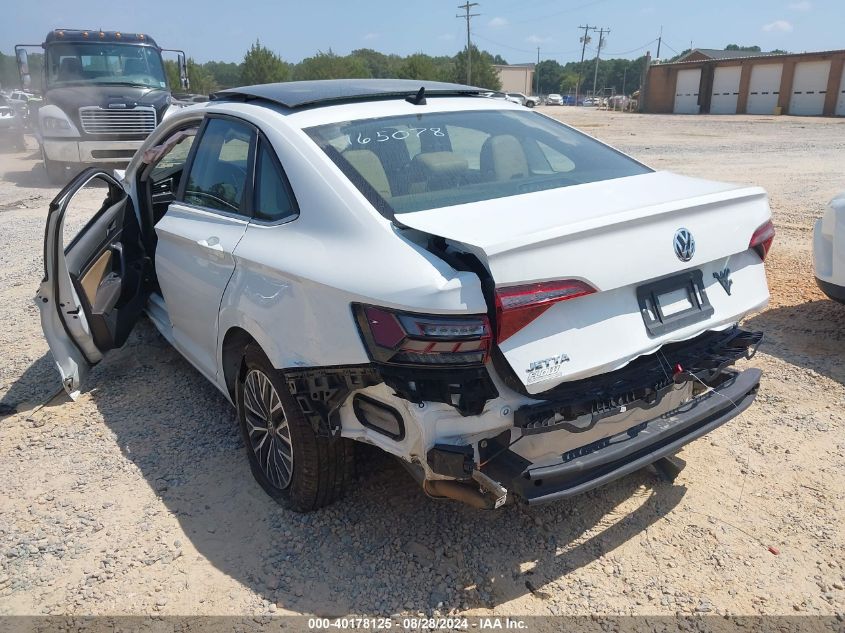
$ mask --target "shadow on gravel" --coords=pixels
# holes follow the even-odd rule
[[[144,321],[137,326],[127,345],[91,371],[91,395],[125,457],[135,465],[178,522],[202,558],[261,597],[288,610],[325,615],[388,614],[406,610],[430,612],[434,608],[491,607],[531,593],[540,600],[548,597],[544,585],[567,582],[566,575],[599,559],[649,527],[678,505],[686,488],[661,482],[647,470],[573,500],[536,508],[510,506],[498,512],[478,511],[453,502],[430,500],[395,461],[365,446],[358,454],[358,481],[345,499],[321,511],[305,515],[290,512],[271,501],[252,479],[232,409],[226,400]],[[208,578],[190,555],[186,579],[200,593]],[[41,384],[48,367],[42,358],[25,373],[20,382]],[[36,386],[21,384],[9,392],[29,395]],[[149,520],[138,506],[137,524],[124,526],[128,531]],[[138,531],[137,539],[150,538],[150,532]],[[616,510],[621,503],[633,512]]]
[[[798,366],[810,369],[845,385],[845,306],[830,300],[814,300],[801,304],[770,309],[744,322],[744,328],[764,331],[765,337],[760,349],[766,353]]]
[[[39,161],[33,165],[31,169],[26,171],[7,171],[3,173],[3,180],[21,188],[36,188],[53,189],[58,190],[57,186],[50,183],[48,179],[42,163]]]
[[[60,405],[68,400],[66,396],[53,398],[61,385],[52,357],[49,352],[31,364],[17,380],[10,385],[0,400],[0,420],[8,416],[18,413],[23,413],[41,405],[47,408]]]

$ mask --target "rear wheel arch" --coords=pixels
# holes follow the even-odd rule
[[[243,361],[245,349],[251,344],[261,347],[250,333],[242,328],[236,326],[228,329],[224,337],[221,349],[221,363],[227,390],[233,402],[235,401],[235,390],[237,381],[243,369]]]

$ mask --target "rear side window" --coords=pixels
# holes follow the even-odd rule
[[[203,207],[233,213],[240,214],[243,207],[249,163],[250,149],[255,141],[253,132],[249,126],[226,119],[212,118],[208,123],[200,139],[185,187],[184,202]]]
[[[257,181],[255,193],[255,206],[253,215],[255,219],[271,222],[281,221],[298,215],[298,208],[291,189],[286,177],[282,172],[276,160],[272,148],[263,140],[259,145],[258,160],[256,169]]]
[[[650,169],[610,147],[571,128],[534,112],[509,110],[438,112],[335,123],[305,130],[380,212],[388,216],[578,185],[647,173]]]

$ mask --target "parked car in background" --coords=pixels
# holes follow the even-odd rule
[[[574,95],[568,94],[562,97],[563,101],[563,105],[567,105],[571,106],[576,105],[576,98]],[[577,102],[579,103],[582,101],[580,100]]]
[[[825,294],[830,298],[841,303],[845,303],[845,192],[842,192],[830,202],[826,211],[822,217],[816,221],[814,228],[813,245],[815,277],[818,285]]]
[[[399,459],[428,494],[491,509],[510,501],[544,503],[582,493],[656,462],[659,468],[685,445],[720,426],[751,405],[759,388],[760,369],[734,369],[734,362],[753,355],[763,334],[742,330],[738,322],[769,301],[764,261],[774,235],[764,190],[660,172],[556,120],[464,85],[408,80],[370,79],[269,84],[224,90],[207,103],[181,109],[162,121],[133,157],[121,181],[100,167],[76,177],[51,203],[45,234],[45,275],[37,295],[43,328],[66,391],[75,396],[89,368],[123,343],[144,311],[168,341],[234,405],[252,474],[270,497],[301,512],[328,505],[351,484],[351,441],[374,445]],[[89,200],[91,218],[77,236],[64,241],[65,212]],[[76,194],[93,179],[102,182],[103,203]]]
[[[547,95],[545,102],[546,105],[563,105],[564,102],[562,96],[559,94],[554,93]]]
[[[597,99],[596,99],[592,97],[588,97],[583,100],[582,105],[588,107],[592,107],[597,105]]]
[[[520,103],[520,104],[530,108],[532,108],[541,103],[540,97],[534,96],[526,96],[525,94],[516,92],[507,93],[508,100]]]
[[[0,148],[14,148],[20,150],[26,149],[24,133],[24,121],[19,109],[16,105],[14,101],[4,95],[0,94]]]

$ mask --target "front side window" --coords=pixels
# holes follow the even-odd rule
[[[273,153],[272,149],[267,142],[262,141],[259,146],[256,169],[257,179],[253,217],[259,220],[274,222],[285,220],[298,214],[298,207],[287,179],[279,167]]]
[[[167,87],[166,77],[159,51],[153,47],[106,43],[61,43],[50,45],[47,50],[47,81],[49,86],[54,87],[84,83],[90,83],[110,85],[128,85],[158,88]]]
[[[648,173],[650,169],[596,140],[537,113],[505,110],[483,110],[424,114],[352,121],[307,128],[306,132],[340,168],[378,210],[397,214],[462,204]]]
[[[212,118],[208,123],[200,139],[188,176],[185,188],[184,201],[202,207],[238,214],[242,212],[248,172],[250,149],[255,140],[250,126],[226,119]]]

